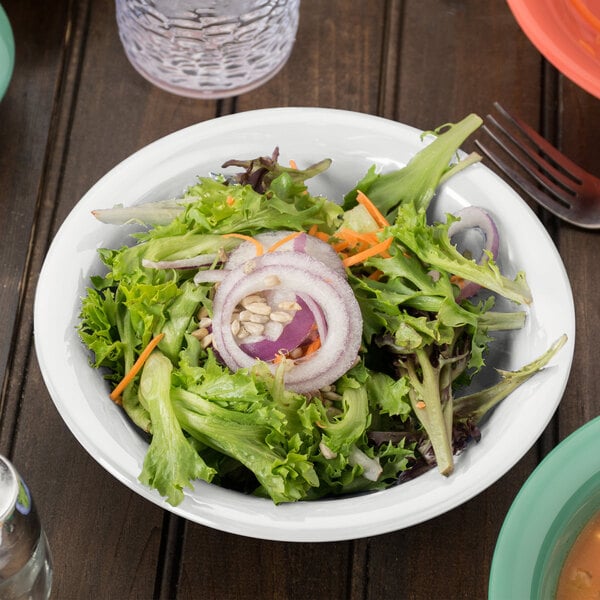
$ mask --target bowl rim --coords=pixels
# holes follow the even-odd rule
[[[0,101],[4,96],[10,83],[14,71],[15,55],[15,43],[13,31],[7,14],[0,3]]]
[[[561,351],[561,361],[535,382],[535,386],[550,386],[541,407],[533,399],[528,404],[526,417],[531,419],[529,437],[503,430],[497,433],[512,441],[502,453],[502,464],[484,467],[475,460],[475,456],[494,454],[489,436],[458,458],[456,474],[442,482],[434,471],[394,488],[360,497],[335,499],[337,513],[332,515],[330,499],[278,506],[275,511],[265,500],[245,496],[242,502],[221,488],[218,494],[208,484],[198,483],[203,495],[187,494],[181,506],[171,507],[154,491],[146,489],[137,482],[140,466],[135,456],[121,456],[116,448],[104,447],[101,442],[119,446],[112,438],[100,439],[103,432],[94,432],[94,445],[90,444],[89,433],[80,426],[86,407],[68,405],[70,393],[78,392],[83,384],[71,373],[74,388],[65,393],[64,384],[57,373],[72,361],[68,344],[58,352],[55,344],[49,349],[46,341],[68,337],[72,345],[75,295],[68,289],[81,284],[63,278],[63,285],[56,291],[55,278],[64,275],[64,257],[72,256],[74,244],[80,255],[96,254],[93,236],[76,245],[69,237],[74,231],[78,240],[91,232],[102,237],[107,229],[88,214],[101,198],[111,206],[122,191],[123,177],[130,183],[131,203],[147,199],[147,188],[155,186],[172,166],[169,152],[173,152],[172,160],[194,162],[197,153],[215,152],[208,142],[235,133],[236,143],[254,145],[259,141],[264,149],[267,136],[297,135],[296,146],[310,145],[311,161],[323,151],[314,144],[337,139],[330,133],[347,136],[349,126],[355,138],[372,145],[358,159],[377,161],[371,154],[392,142],[405,163],[415,150],[423,132],[413,127],[368,114],[329,108],[286,107],[238,113],[199,123],[173,133],[152,143],[125,159],[94,184],[71,211],[54,237],[38,279],[34,308],[35,347],[43,377],[51,397],[67,426],[92,457],[120,481],[143,497],[184,518],[225,531],[265,539],[288,541],[332,541],[365,537],[396,530],[428,520],[462,504],[491,485],[518,461],[541,434],[561,399],[569,373],[574,349],[575,319],[572,293],[566,272],[557,250],[547,232],[528,205],[501,179],[483,165],[475,165],[453,177],[442,192],[454,203],[464,202],[464,193],[472,194],[473,179],[477,181],[476,190],[489,195],[493,189],[503,198],[501,219],[509,219],[517,231],[510,231],[510,239],[523,233],[515,245],[535,243],[544,253],[528,253],[528,261],[541,254],[555,272],[551,279],[537,272],[538,306],[560,299],[560,319],[553,319],[551,329],[559,322],[570,338]],[[420,506],[411,508],[409,515],[399,514],[398,499],[410,498],[416,488],[419,492]],[[349,143],[337,141],[349,163],[356,159],[354,149],[348,150]],[[548,331],[529,331],[528,343],[538,344]],[[496,414],[511,410],[506,400]],[[103,425],[95,414],[89,417],[102,429]],[[351,523],[348,514],[361,515]],[[559,379],[550,384],[553,374],[559,373]],[[57,295],[49,301],[50,289]],[[71,278],[85,275],[77,271]],[[215,494],[220,504],[215,507]],[[514,402],[520,397],[517,389]]]
[[[566,545],[559,550],[563,560],[583,522],[576,520],[578,510],[584,507],[590,518],[595,513],[586,505],[590,492],[595,500],[600,488],[600,415],[589,421],[569,435],[544,458],[524,483],[508,511],[498,537],[491,565],[487,600],[499,600],[524,597],[541,598],[542,586],[555,585],[554,577],[542,571],[549,564],[554,564],[557,559],[550,556],[553,544],[562,537],[561,543]],[[568,531],[569,524],[578,523],[574,531]],[[535,508],[536,519],[532,518],[532,512]],[[600,510],[600,501],[595,511]]]

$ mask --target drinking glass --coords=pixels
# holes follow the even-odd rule
[[[202,99],[215,99],[238,95],[258,87],[274,76],[286,63],[293,47],[298,25],[300,0],[116,0],[116,15],[120,38],[127,56],[134,68],[148,80],[159,87],[175,94]]]

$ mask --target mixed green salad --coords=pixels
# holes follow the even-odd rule
[[[305,168],[281,165],[277,148],[272,156],[225,162],[222,173],[200,177],[181,197],[127,208],[120,206],[94,212],[103,223],[141,223],[132,246],[98,250],[107,272],[93,276],[81,308],[79,335],[91,352],[93,367],[101,369],[111,386],[110,396],[148,439],[149,445],[139,479],[177,506],[187,488],[199,479],[282,503],[388,488],[435,467],[446,477],[453,472],[455,456],[480,437],[480,425],[486,414],[518,386],[544,367],[565,341],[563,335],[544,354],[516,371],[499,371],[491,387],[471,393],[465,391],[482,371],[495,331],[521,329],[531,297],[524,272],[513,278],[503,275],[497,260],[500,239],[491,214],[474,206],[446,216],[445,222],[428,222],[428,208],[440,184],[480,158],[458,154],[458,148],[482,121],[475,115],[441,127],[405,167],[382,174],[375,165],[340,199],[312,196],[305,181],[335,166],[327,159]],[[512,303],[510,312],[496,309],[499,296]]]

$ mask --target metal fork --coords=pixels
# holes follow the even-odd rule
[[[479,139],[475,142],[478,148],[503,172],[519,187],[535,201],[561,219],[571,224],[588,229],[600,229],[600,179],[587,172],[565,156],[528,125],[516,117],[512,116],[496,102],[494,106],[498,112],[498,118],[488,114],[486,123],[482,128],[487,134],[494,148],[484,145]]]

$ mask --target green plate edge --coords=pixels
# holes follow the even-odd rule
[[[552,597],[558,576],[558,572],[574,539],[585,524],[600,507],[600,417],[596,417],[575,431],[549,453],[533,472],[520,490],[508,512],[499,534],[491,566],[488,591],[488,600],[511,600],[545,598]],[[544,574],[545,569],[553,569],[549,574]]]
[[[12,29],[6,13],[0,4],[0,99],[2,99],[11,79],[14,67],[15,51],[14,39]]]

